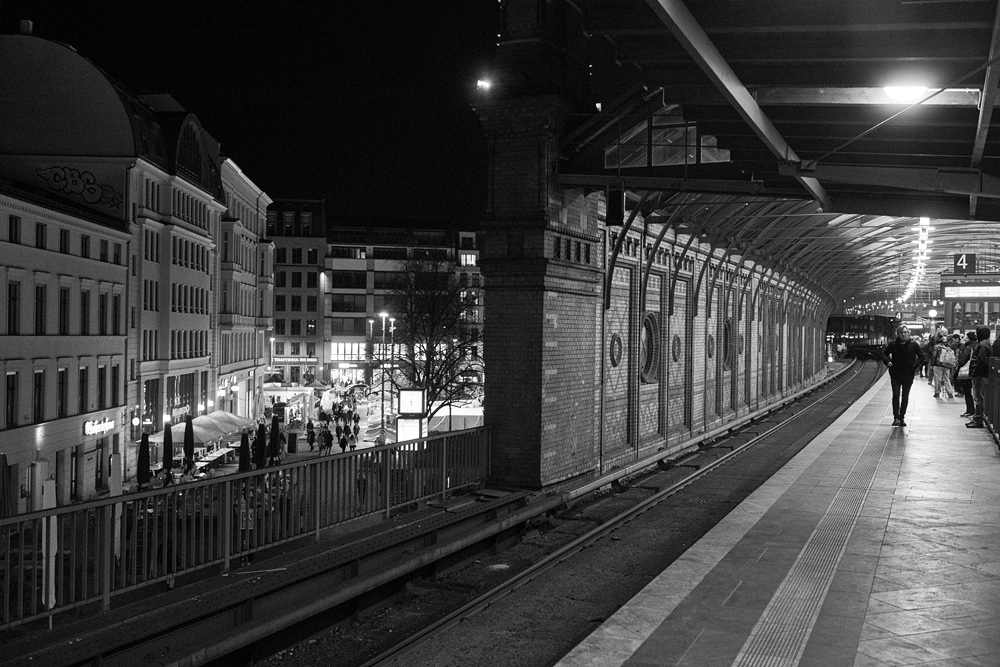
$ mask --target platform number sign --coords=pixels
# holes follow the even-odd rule
[[[965,274],[976,274],[976,255],[968,253],[954,254],[954,274],[958,275]]]

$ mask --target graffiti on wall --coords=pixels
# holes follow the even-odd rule
[[[75,168],[59,166],[52,166],[44,169],[37,169],[36,173],[54,190],[79,197],[88,204],[94,205],[101,204],[117,211],[121,209],[123,198],[123,194],[111,186],[98,183],[96,177],[90,171],[81,171]]]

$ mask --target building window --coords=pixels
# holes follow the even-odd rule
[[[307,296],[306,300],[307,302],[307,312],[316,312],[318,305],[317,296]]]
[[[114,244],[113,258],[113,262],[117,265],[121,265],[122,261],[122,244],[118,243]]]
[[[275,275],[275,286],[282,288],[286,286],[286,272],[282,271],[278,271]]]
[[[275,295],[275,312],[285,311],[285,295]]]
[[[44,402],[45,396],[45,373],[43,369],[34,370],[32,401],[32,414],[34,423],[39,423],[45,420],[45,406]]]
[[[301,344],[297,342],[291,342],[290,345],[290,354],[294,356],[299,356],[301,353]]]
[[[312,357],[316,355],[316,347],[315,343],[306,343],[306,356]]]
[[[90,331],[90,315],[89,308],[90,302],[89,298],[90,294],[88,291],[82,291],[80,297],[80,335],[89,335]]]
[[[11,215],[9,218],[8,241],[11,243],[20,243],[20,224],[21,220],[20,217]]]
[[[69,335],[69,308],[70,292],[69,288],[61,287],[59,291],[59,301],[58,326],[60,335]]]
[[[112,333],[117,336],[121,334],[121,295],[114,295],[112,299]]]
[[[291,328],[290,335],[296,336],[297,335],[301,335],[301,320],[297,319],[290,320]]]
[[[111,375],[111,405],[116,406],[120,405],[120,366],[116,364],[117,365],[112,366]]]
[[[70,254],[70,232],[64,229],[60,231],[59,251],[64,254]]]
[[[275,348],[275,355],[281,356],[285,354],[285,347],[284,342],[277,342],[274,344]]]
[[[90,237],[87,235],[81,235],[81,245],[80,256],[84,258],[90,258]]]
[[[108,295],[102,292],[99,296],[98,316],[99,318],[99,334],[103,336],[108,334]]]
[[[316,335],[316,319],[307,319],[306,322],[306,335]]]
[[[287,263],[286,258],[287,260],[287,252],[285,248],[278,248],[276,251],[276,257],[275,262],[279,264],[283,264]]]
[[[47,286],[43,285],[36,285],[35,290],[35,306],[34,323],[35,335],[46,335],[46,314]]]
[[[275,334],[280,335],[285,335],[285,319],[274,319],[274,328]]]
[[[106,439],[104,437],[98,441],[95,458],[95,489],[100,489],[104,488],[104,469],[105,443]]]
[[[476,266],[478,257],[475,253],[460,253],[460,260],[461,266]]]
[[[46,249],[47,245],[47,226],[43,223],[36,223],[35,229],[36,235],[35,243],[37,248]]]
[[[79,369],[79,413],[81,414],[89,412],[89,370],[86,366]]]
[[[100,261],[104,262],[108,262],[109,258],[109,244],[107,240],[101,240],[99,244],[99,257]]]
[[[17,425],[17,417],[19,410],[18,400],[19,396],[18,380],[18,376],[17,372],[7,372],[6,377],[5,406],[5,423],[7,427],[13,427]]]
[[[293,295],[291,298],[291,312],[300,312],[302,309],[302,301],[301,296],[297,295]]]
[[[57,417],[61,418],[67,416],[68,412],[68,369],[60,367],[57,371]]]
[[[307,251],[307,264],[314,265],[318,264],[318,250],[315,248],[308,248]]]
[[[302,273],[297,271],[291,273],[291,286],[294,288],[298,288],[302,287]]]
[[[8,288],[7,311],[7,319],[8,323],[7,330],[7,335],[18,335],[20,332],[20,282],[8,282]]]
[[[71,453],[70,474],[70,500],[77,500],[79,495],[78,488],[78,482],[77,469],[79,456],[77,447],[74,447]]]
[[[292,248],[292,264],[302,264],[302,248]]]
[[[316,288],[318,284],[318,273],[314,271],[307,273],[307,287],[312,288]]]
[[[106,366],[102,365],[98,367],[97,387],[98,401],[98,408],[103,409],[107,408],[107,370]]]

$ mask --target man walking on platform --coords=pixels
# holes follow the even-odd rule
[[[896,331],[896,338],[887,345],[884,351],[884,361],[888,366],[892,390],[893,426],[906,427],[905,415],[908,404],[908,398],[915,374],[924,360],[919,344],[910,339],[909,329],[904,325],[900,325]]]
[[[989,368],[992,351],[989,340],[990,336],[990,327],[981,325],[976,328],[977,343],[973,350],[970,371],[975,408],[975,412],[972,420],[966,423],[966,427],[973,428],[984,428],[984,407],[985,393],[988,381]]]

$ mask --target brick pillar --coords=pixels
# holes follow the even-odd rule
[[[598,199],[578,191],[564,191],[552,181],[557,165],[557,144],[564,108],[556,96],[534,96],[495,101],[478,108],[490,151],[488,210],[481,232],[481,268],[485,281],[487,325],[484,329],[485,419],[493,434],[493,474],[495,481],[531,488],[544,488],[594,473],[599,458],[602,256],[603,226],[598,219]]]

